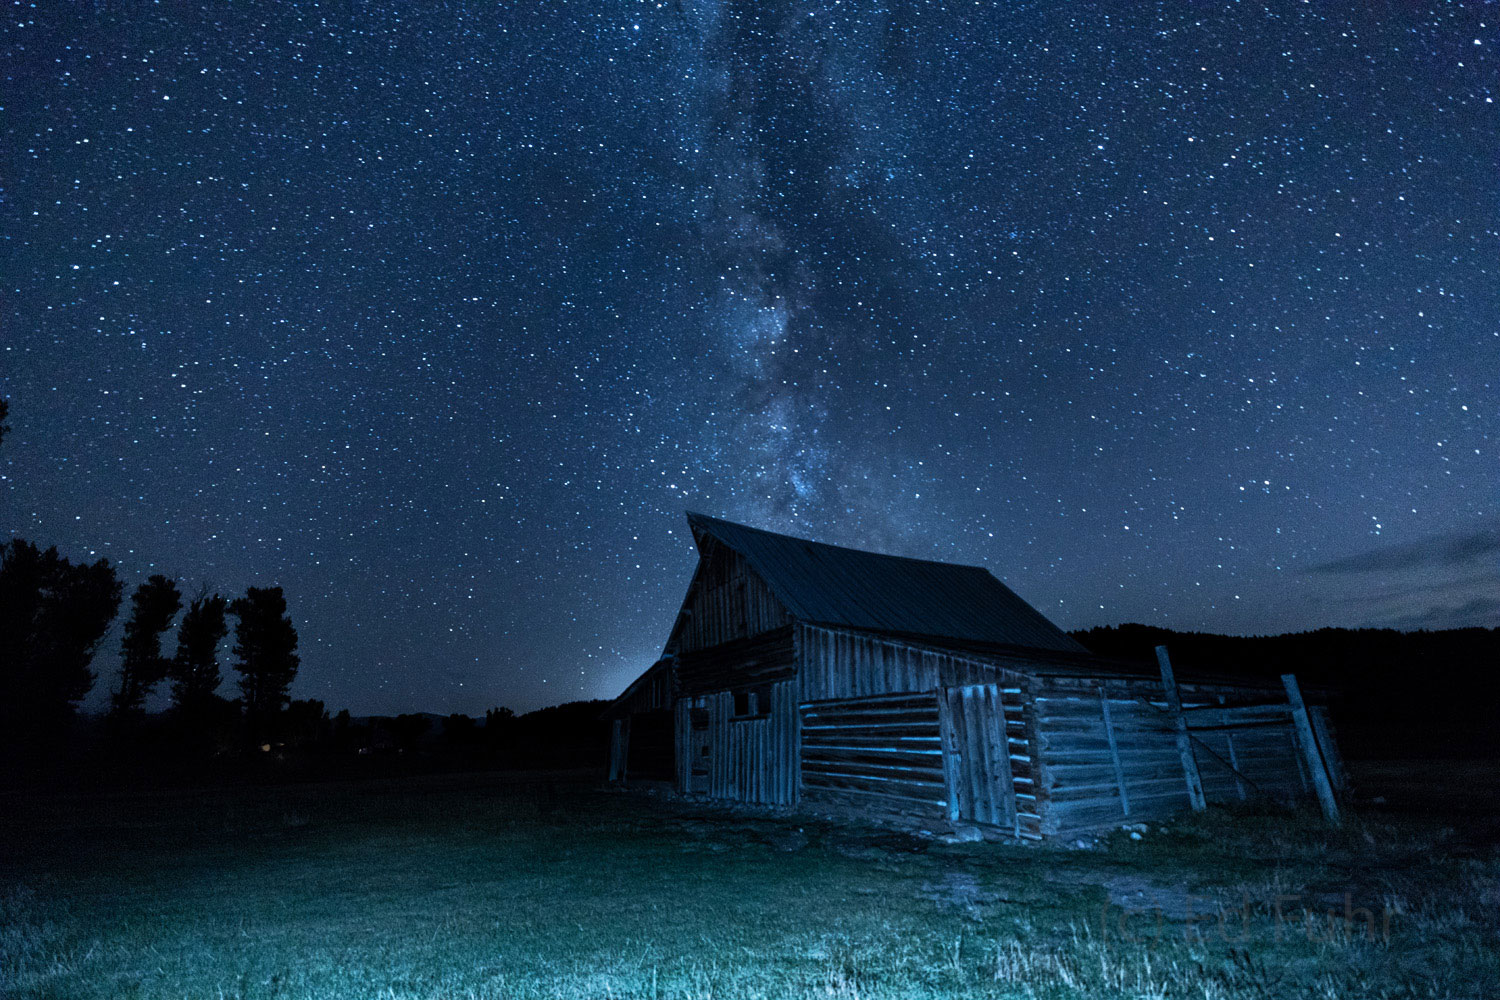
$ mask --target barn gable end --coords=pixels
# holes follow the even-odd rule
[[[744,640],[791,624],[791,616],[761,576],[753,570],[743,555],[708,533],[695,530],[700,559],[676,622],[665,646],[664,655],[680,655]]]

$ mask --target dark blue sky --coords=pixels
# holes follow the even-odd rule
[[[0,393],[11,399],[13,433],[0,448],[0,531],[117,562],[129,586],[153,571],[226,590],[281,582],[303,639],[297,694],[358,711],[517,709],[614,693],[655,657],[695,560],[682,512],[688,508],[838,543],[987,566],[1065,628],[1130,621],[1236,633],[1335,625],[1500,625],[1500,5],[1245,3],[590,3],[14,5],[3,25]]]

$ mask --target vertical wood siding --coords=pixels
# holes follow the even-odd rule
[[[676,784],[678,792],[684,794],[691,792],[691,762],[689,758],[690,736],[690,718],[691,702],[687,699],[679,699],[674,706],[674,729]]]
[[[683,700],[678,704],[700,707],[708,713],[707,795],[711,798],[764,804],[793,805],[798,799],[798,732],[800,728],[793,681],[787,680],[770,685],[770,710],[766,715],[748,718],[734,718],[734,693],[723,691]],[[679,710],[679,740],[683,739],[689,730]],[[690,787],[684,769],[679,765],[679,787]]]
[[[994,684],[958,686],[942,690],[941,697],[944,754],[953,761],[948,767],[949,815],[952,821],[998,827],[1017,836],[1040,836],[1030,767],[1029,740],[1025,720],[1026,706],[1021,688]]]
[[[743,557],[723,545],[715,545],[702,559],[691,590],[684,604],[683,615],[668,644],[670,652],[680,653],[701,650],[738,639],[743,639],[790,624],[790,617],[764,581],[750,569]]]
[[[806,702],[889,694],[933,691],[941,687],[1002,681],[1019,683],[1022,675],[976,657],[911,644],[888,638],[839,629],[798,623],[795,630],[796,659],[801,701]]]

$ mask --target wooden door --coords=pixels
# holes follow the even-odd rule
[[[963,686],[945,689],[940,700],[942,737],[950,819],[955,823],[982,824],[1016,830],[1017,810],[1002,696],[997,684]]]

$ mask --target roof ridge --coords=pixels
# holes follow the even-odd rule
[[[837,544],[757,527],[693,511],[686,511],[690,524],[694,521],[706,521],[729,525],[737,529],[770,535],[809,545],[852,553],[862,556],[903,561],[952,569],[974,570],[993,575],[989,568],[979,564],[956,562],[908,556]]]

